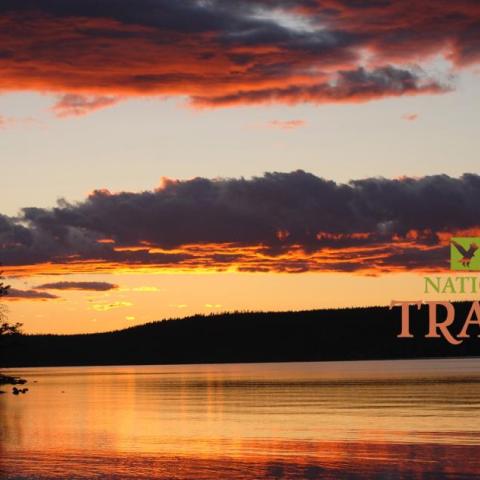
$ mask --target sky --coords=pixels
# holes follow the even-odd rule
[[[480,124],[480,5],[474,0],[420,2],[377,0],[218,1],[108,0],[14,2],[7,0],[0,5],[0,146],[1,157],[0,262],[12,290],[7,301],[10,320],[23,322],[27,332],[84,332],[112,330],[164,318],[222,311],[303,309],[389,303],[392,298],[421,295],[423,275],[446,271],[450,235],[480,236],[478,216]]]

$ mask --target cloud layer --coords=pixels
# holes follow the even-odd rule
[[[369,178],[344,184],[336,183],[302,171],[287,173],[270,173],[250,179],[215,179],[197,178],[186,181],[164,180],[158,189],[139,193],[95,191],[83,202],[71,204],[62,199],[54,209],[25,208],[17,219],[0,215],[0,259],[9,273],[44,272],[48,273],[91,272],[130,268],[233,269],[245,271],[361,271],[373,273],[387,271],[444,268],[448,261],[448,239],[452,234],[479,234],[478,202],[480,198],[480,176],[468,173],[457,179],[444,175],[397,179]]]
[[[13,288],[9,288],[8,295],[2,298],[4,300],[9,300],[13,301],[18,300],[42,300],[40,301],[54,299],[60,298],[55,295],[46,292],[42,292],[35,290],[22,290]]]
[[[117,289],[118,285],[106,282],[79,282],[62,281],[58,282],[48,283],[36,286],[35,289],[40,290],[75,290],[98,291],[107,291]]]
[[[100,2],[92,0],[3,0],[0,5],[0,91],[48,91],[64,95],[53,109],[59,116],[80,115],[115,104],[122,96],[186,96],[197,107],[216,107],[240,104],[313,102],[318,103],[366,101],[383,97],[445,92],[451,88],[450,78],[439,78],[427,67],[433,59],[441,57],[451,62],[454,72],[480,61],[480,4],[475,0],[426,0],[419,2],[408,0],[357,1],[353,0],[252,0],[228,1],[222,0],[173,2],[169,0],[104,0]]]

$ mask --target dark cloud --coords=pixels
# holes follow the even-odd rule
[[[10,288],[7,296],[3,297],[4,300],[44,300],[55,299],[60,298],[52,294],[46,292],[42,292],[34,290],[21,290],[13,288]]]
[[[286,87],[239,91],[235,93],[216,97],[211,95],[202,97],[196,96],[192,98],[193,104],[201,106],[215,106],[241,104],[276,103],[292,103],[303,102],[307,103],[356,102],[368,101],[388,96],[396,96],[409,93],[413,94],[426,93],[439,93],[447,91],[451,88],[447,83],[441,84],[420,72],[399,69],[392,66],[386,66],[369,72],[363,68],[351,71],[341,71],[332,79],[318,84],[308,85],[290,85]]]
[[[451,80],[433,77],[425,66],[438,55],[452,61],[453,73],[480,60],[480,5],[477,0],[373,1],[322,0],[272,1],[266,0],[234,1],[218,0],[173,2],[169,0],[68,0],[5,0],[0,3],[0,89],[4,91],[47,91],[65,95],[54,108],[59,115],[84,114],[113,104],[120,98],[135,95],[177,95],[190,97],[195,105],[211,107],[270,101],[287,103],[306,102],[320,103],[365,101],[381,97],[444,92]]]
[[[403,268],[443,267],[447,260],[446,247],[449,235],[468,230],[479,232],[478,203],[480,196],[480,176],[468,173],[456,179],[445,175],[398,179],[369,178],[344,184],[336,183],[302,171],[289,173],[270,173],[250,179],[215,179],[197,178],[185,181],[164,180],[160,189],[138,193],[95,191],[83,202],[71,204],[63,200],[53,209],[25,208],[17,219],[0,215],[1,260],[7,268],[43,264],[76,265],[76,271],[103,271],[127,265],[135,268],[143,265],[186,268],[202,267],[223,269],[233,266],[248,269],[299,270],[343,270]]]
[[[116,289],[118,288],[118,285],[106,282],[76,282],[62,281],[60,282],[48,283],[36,286],[35,289],[42,290],[76,290],[99,291],[106,291]]]

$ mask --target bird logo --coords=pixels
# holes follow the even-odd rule
[[[471,270],[476,270],[472,264],[480,257],[476,256],[477,252],[479,249],[480,239],[476,238],[451,238],[451,266],[452,270],[462,270],[466,269]]]

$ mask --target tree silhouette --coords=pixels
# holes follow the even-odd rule
[[[7,310],[5,305],[0,304],[0,347],[4,342],[5,336],[13,335],[17,335],[21,333],[22,324],[20,323],[11,324],[7,322]],[[10,286],[0,281],[0,299],[8,294]],[[0,271],[0,280],[2,279]]]
[[[7,295],[10,287],[9,285],[5,285],[4,282],[0,282],[0,298]],[[0,304],[0,322],[2,322],[3,323],[6,319],[6,309],[5,305]],[[0,271],[0,281],[1,279],[1,273]]]
[[[0,356],[5,355],[5,351],[11,342],[10,340],[17,337],[21,332],[21,328],[22,324],[19,323],[11,324],[7,322],[7,311],[6,306],[0,303]],[[15,377],[7,376],[0,373],[0,385],[11,384],[25,383],[24,379],[19,379]],[[8,294],[10,286],[1,281],[0,282],[0,299]],[[0,280],[2,279],[0,271]],[[6,392],[0,392],[1,394]]]
[[[4,285],[4,283],[2,282],[0,282],[0,296],[3,296],[8,294],[8,290],[10,286]]]

